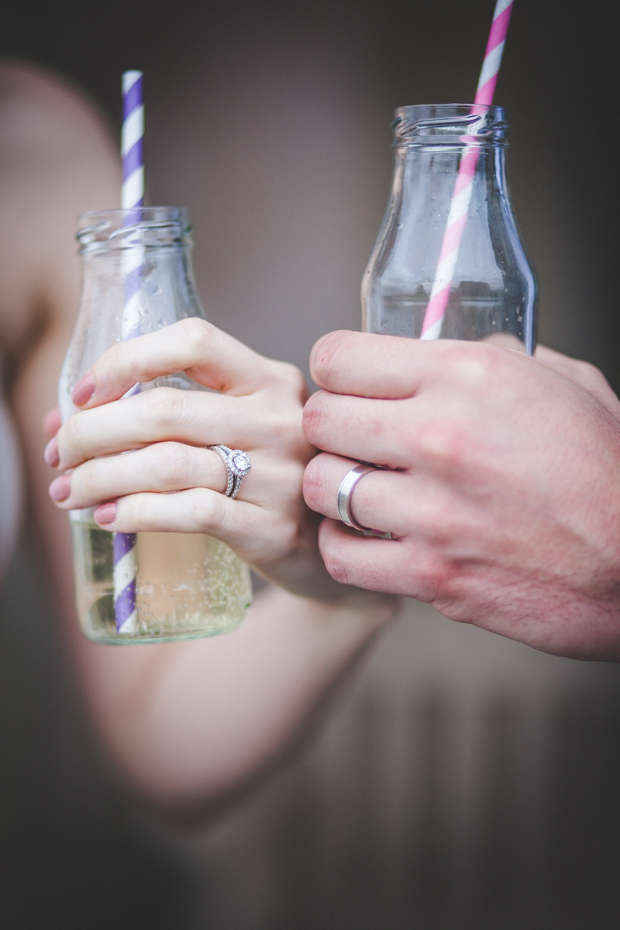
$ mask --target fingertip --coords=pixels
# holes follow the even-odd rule
[[[325,387],[325,378],[329,373],[330,364],[342,345],[348,341],[351,336],[357,335],[351,331],[345,330],[338,330],[325,335],[316,341],[311,351],[310,358],[310,370],[313,380],[320,386]]]
[[[69,475],[64,475],[54,480],[49,488],[49,494],[52,500],[57,503],[60,503],[68,499],[71,493],[71,479]]]
[[[44,459],[49,466],[53,468],[57,468],[60,462],[60,459],[58,445],[58,440],[56,436],[54,436],[47,445],[44,451]]]
[[[117,513],[117,502],[107,502],[100,505],[94,510],[94,517],[97,523],[103,526],[108,526],[115,521]]]
[[[71,399],[75,406],[82,407],[87,404],[92,397],[95,391],[95,381],[92,372],[89,372],[75,385],[71,393]]]
[[[54,437],[58,431],[62,423],[60,411],[58,408],[54,408],[46,413],[43,419],[43,428],[45,433],[50,439]]]

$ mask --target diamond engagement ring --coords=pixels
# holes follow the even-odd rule
[[[360,479],[370,472],[383,469],[379,466],[372,464],[360,463],[349,471],[342,480],[339,487],[337,497],[337,507],[340,518],[346,525],[363,533],[364,535],[387,539],[392,539],[391,533],[386,533],[363,526],[356,521],[351,512],[351,500],[353,490]]]
[[[243,477],[247,475],[251,468],[251,463],[248,454],[242,450],[238,449],[234,450],[222,444],[208,446],[207,448],[217,453],[221,458],[226,468],[227,474],[227,486],[224,495],[232,499],[236,497],[239,491]]]

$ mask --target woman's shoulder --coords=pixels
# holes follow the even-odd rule
[[[16,541],[19,525],[23,485],[20,456],[16,430],[4,397],[0,393],[0,576],[4,573]]]

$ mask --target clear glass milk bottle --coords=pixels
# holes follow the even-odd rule
[[[505,175],[506,128],[503,110],[496,106],[453,105],[408,106],[396,110],[394,126],[395,167],[388,208],[362,281],[362,327],[365,331],[416,338],[489,339],[533,353],[536,336],[536,282],[513,216]],[[441,284],[442,264],[447,302],[435,327],[427,330],[429,303]],[[466,157],[471,168],[470,186],[466,190],[462,171]]]
[[[212,635],[229,631],[240,623],[251,601],[251,582],[248,568],[226,545],[206,535],[167,533],[113,534],[97,526],[90,509],[69,512],[73,539],[77,606],[81,627],[88,638],[101,643],[135,643],[158,642]],[[74,385],[88,372],[96,360],[114,343],[148,333],[187,317],[205,317],[193,281],[190,256],[191,230],[184,208],[155,207],[93,213],[82,216],[78,234],[83,270],[83,285],[81,306],[60,378],[59,399],[63,422],[76,411],[69,396]],[[136,386],[135,392],[166,386],[182,390],[202,389],[182,372]]]

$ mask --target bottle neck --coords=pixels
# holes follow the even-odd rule
[[[87,258],[115,253],[119,255],[138,249],[146,253],[163,252],[170,250],[189,249],[192,245],[191,228],[185,208],[173,207],[140,207],[127,210],[100,211],[84,214],[80,217],[80,224],[77,234],[80,256]]]
[[[472,188],[471,209],[486,202],[499,201],[509,213],[509,197],[505,180],[506,122],[502,108],[469,104],[449,105],[429,105],[404,107],[396,110],[393,126],[395,159],[392,196],[392,201],[415,206],[416,213],[421,216],[426,209],[438,216],[448,210],[455,191],[463,186],[463,173],[471,172]]]
[[[412,148],[422,151],[439,152],[449,149],[461,149],[465,146],[482,149],[494,148],[506,145],[505,135],[508,125],[505,120],[503,109],[499,107],[468,104],[448,104],[446,105],[424,105],[403,107],[396,110],[393,124],[395,149]]]

